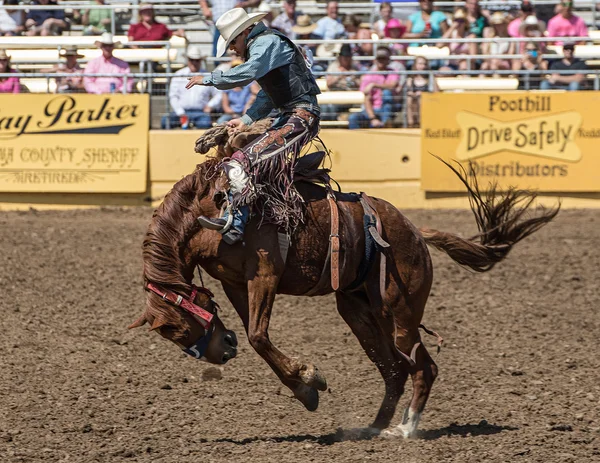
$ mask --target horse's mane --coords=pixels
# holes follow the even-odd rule
[[[177,182],[154,213],[143,243],[143,273],[144,283],[150,282],[170,289],[181,294],[191,294],[191,285],[186,278],[190,279],[189,270],[185,268],[183,252],[186,244],[199,227],[192,209],[202,197],[206,195],[213,185],[216,171],[224,157],[229,155],[237,148],[244,145],[248,138],[263,133],[271,120],[257,122],[230,141],[225,126],[217,126],[206,131],[196,142],[195,152],[206,153],[210,148],[217,147],[216,156],[208,158],[204,163],[198,165],[195,171]],[[163,319],[167,323],[177,326],[181,325],[181,319],[170,305],[148,302],[146,312],[149,316]],[[156,297],[148,301],[159,301]]]
[[[195,203],[207,193],[211,185],[209,176],[219,162],[216,158],[210,158],[198,166],[194,172],[186,176],[177,182],[154,213],[143,243],[143,273],[144,283],[150,282],[170,289],[181,294],[191,294],[191,285],[186,279],[186,270],[183,255],[183,251],[191,233],[199,229],[192,209]],[[174,318],[176,311],[170,310],[168,305],[148,303],[147,308],[147,314],[175,324],[179,323],[179,318]]]

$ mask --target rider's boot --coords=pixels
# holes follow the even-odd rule
[[[217,218],[209,218],[201,215],[198,219],[203,228],[219,231],[223,236],[223,241],[230,245],[234,244],[243,240],[243,235],[245,226],[248,220],[249,212],[249,206],[245,205],[231,211],[229,207],[225,211],[224,216]]]
[[[206,228],[216,230],[223,234],[223,240],[228,244],[235,244],[243,239],[244,228],[249,216],[249,207],[245,205],[231,211],[228,207],[223,217],[217,218],[210,218],[203,216],[199,217],[198,219],[202,226]],[[237,159],[233,159],[224,165],[225,171],[229,179],[230,189],[228,195],[231,204],[233,195],[241,194],[247,186],[249,179],[241,163]]]

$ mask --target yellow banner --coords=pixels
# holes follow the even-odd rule
[[[84,193],[129,192],[133,193],[146,191],[147,175],[149,116],[149,95],[133,95],[113,94],[105,95],[67,94],[50,95],[30,94],[18,95],[6,94],[0,96],[0,192],[73,192]]]
[[[422,151],[422,189],[427,191],[450,192],[464,191],[464,187],[450,170],[430,154],[434,154],[447,161],[458,160],[468,171],[476,174],[482,187],[494,181],[502,187],[514,186],[552,192],[581,192],[600,191],[600,156],[597,151],[600,140],[600,115],[597,109],[600,98],[600,92],[570,92],[472,93],[436,93],[422,95],[421,147]]]

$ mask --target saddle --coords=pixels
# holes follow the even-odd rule
[[[293,183],[305,182],[323,185],[327,191],[327,197],[330,208],[331,220],[330,245],[325,267],[318,283],[307,295],[313,295],[322,290],[325,285],[330,283],[334,291],[340,290],[340,279],[339,258],[340,248],[339,229],[340,213],[337,200],[331,187],[330,169],[320,167],[327,153],[323,151],[316,151],[297,158],[294,168]],[[361,203],[364,213],[363,221],[365,236],[365,250],[357,278],[346,288],[342,288],[343,291],[351,291],[359,288],[365,280],[378,254],[381,253],[380,268],[380,291],[385,291],[385,278],[386,258],[383,252],[390,245],[381,237],[382,227],[379,215],[370,197],[361,191],[360,195],[351,192],[351,201],[356,201]],[[241,149],[263,134],[272,124],[272,119],[264,119],[253,124],[245,131],[237,134],[229,139],[226,126],[220,125],[207,130],[196,142],[195,149],[197,153],[206,154],[212,147],[219,146],[217,156],[222,158],[231,156],[235,151]],[[286,235],[279,233],[279,243],[283,258],[286,259],[289,242]],[[330,282],[324,281],[330,273]]]

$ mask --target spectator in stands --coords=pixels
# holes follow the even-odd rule
[[[309,15],[298,15],[296,25],[292,27],[292,30],[295,35],[297,40],[304,40],[316,39],[320,38],[314,35],[317,25],[313,23]],[[313,45],[305,44],[300,47],[311,68],[312,68],[314,62],[314,58],[317,48],[317,44]]]
[[[421,97],[422,93],[430,92],[430,78],[428,60],[424,57],[420,56],[415,58],[413,70],[421,73],[412,75],[407,78],[406,83],[407,111],[407,121],[408,127],[420,127],[420,111]],[[432,84],[436,92],[435,82],[434,78]]]
[[[266,14],[261,20],[266,27],[270,27],[272,21],[273,21],[274,17],[274,13],[273,9],[269,3],[265,2],[263,3],[261,2],[257,9],[257,12],[262,13],[266,13]]]
[[[75,46],[70,46],[60,50],[60,56],[66,60],[66,62],[62,62],[49,69],[42,71],[49,73],[55,72],[58,73],[69,73],[74,75],[66,77],[57,77],[56,82],[57,86],[56,93],[84,93],[85,89],[83,83],[83,68],[78,64],[77,60],[85,56],[79,54]]]
[[[235,8],[242,8],[246,9],[258,6],[261,2],[261,0],[248,0],[244,1],[236,0],[210,0],[210,7],[208,0],[198,0],[203,14],[206,20],[212,20],[214,24],[225,12]],[[217,44],[220,34],[217,29],[213,25],[213,51],[212,55],[216,57]]]
[[[69,26],[65,20],[64,10],[58,9],[33,9],[27,13],[25,25],[27,29],[26,35],[31,36],[38,36],[61,35],[64,30]],[[42,5],[57,6],[57,2],[53,0],[33,0],[31,4],[37,6]]]
[[[254,103],[256,96],[260,90],[260,87],[255,81],[243,87],[236,87],[222,92],[222,97],[221,104],[223,113],[216,122],[219,124],[224,124],[229,121],[236,118],[240,118],[250,107]],[[231,62],[231,68],[234,68],[243,62],[238,58]]]
[[[83,34],[86,35],[100,35],[105,32],[113,32],[111,26],[111,10],[107,9],[82,9],[80,12],[81,18],[81,22],[84,27]],[[105,5],[105,0],[95,0],[96,5]]]
[[[468,16],[467,12],[464,8],[460,7],[454,11],[452,25],[447,29],[442,38],[456,39],[473,38],[474,36],[469,29]],[[450,55],[477,55],[477,43],[474,41],[460,43],[454,42],[449,44]],[[457,60],[450,60],[449,65],[449,69],[460,70],[468,70],[468,61],[465,59],[459,59]],[[474,65],[473,60],[470,65]],[[441,42],[438,46],[442,46]]]
[[[557,15],[550,19],[547,32],[549,37],[588,37],[588,32],[587,27],[584,20],[580,17],[572,13],[572,0],[563,0],[561,3],[561,10]],[[555,43],[559,45],[563,43],[562,41],[556,41]],[[578,43],[585,43],[581,41]]]
[[[578,91],[585,78],[585,74],[588,68],[585,62],[574,57],[575,43],[565,43],[563,46],[563,59],[552,62],[549,70],[553,72],[547,80],[542,80],[540,86],[540,90],[563,89],[571,91]],[[574,74],[560,74],[561,71],[581,71],[580,73]]]
[[[352,48],[350,44],[343,44],[340,49],[336,61],[331,62],[327,69],[327,73],[326,80],[327,86],[330,91],[355,91],[360,89],[360,75],[336,75],[333,73],[344,72],[356,72],[360,71],[358,64],[353,61]],[[325,104],[321,106],[321,118],[324,120],[337,120],[338,114],[347,112],[351,106],[343,105]]]
[[[396,39],[402,38],[406,31],[406,27],[402,24],[400,20],[393,18],[389,20],[384,29],[384,34],[385,38]],[[407,46],[406,44],[395,43],[389,45],[390,49],[392,50],[393,54],[400,55],[405,54]]]
[[[275,18],[271,23],[271,27],[280,31],[290,38],[294,40],[296,39],[296,35],[293,29],[297,22],[297,18],[302,14],[296,10],[296,0],[284,0],[283,7],[284,11]]]
[[[529,15],[522,21],[519,30],[519,37],[522,37],[526,39],[533,38],[539,38],[544,36],[546,27],[544,23],[535,16],[533,15]],[[546,49],[546,42],[537,42],[539,50],[543,54]],[[525,52],[525,47],[528,42],[524,41],[525,42],[520,42],[521,46],[519,51]]]
[[[468,35],[477,38],[482,38],[484,33],[484,29],[489,26],[487,17],[482,14],[481,8],[479,4],[479,0],[466,0],[465,4],[466,6],[467,18],[469,27],[468,28]]]
[[[113,48],[121,46],[120,42],[115,42],[111,33],[104,33],[94,44],[101,49],[102,55],[89,61],[84,72],[84,85],[86,92],[94,94],[100,94],[122,92],[125,84],[125,77],[109,76],[103,77],[85,76],[85,74],[130,74],[131,72],[128,63],[113,56]],[[133,86],[133,78],[127,78],[127,84],[126,91],[130,93]]]
[[[349,129],[368,128],[380,128],[391,122],[393,117],[394,91],[398,87],[399,77],[397,74],[365,74],[361,80],[360,90],[365,94],[364,110],[359,113],[354,113],[349,116]],[[389,64],[390,62],[391,52],[388,47],[381,46],[377,49],[375,61],[377,71],[387,71],[391,70]]]
[[[360,19],[355,15],[351,14],[347,14],[343,16],[342,25],[344,26],[346,38],[351,39],[355,39],[358,30],[361,23]]]
[[[0,77],[0,93],[20,93],[20,83],[18,77]],[[0,49],[0,73],[15,73],[16,71],[11,68],[10,61],[11,57],[8,55],[4,49]]]
[[[317,27],[313,33],[324,40],[332,40],[346,37],[346,32],[338,14],[338,3],[335,1],[328,1],[326,9],[327,15],[317,21]]]
[[[482,53],[489,55],[511,55],[515,54],[515,42],[509,42],[501,39],[509,37],[507,28],[509,17],[505,12],[497,11],[491,15],[489,22],[491,26],[484,34],[485,38],[495,38],[495,42],[487,42],[482,44]],[[492,58],[482,62],[481,70],[508,70],[512,68],[511,59]]]
[[[530,71],[544,71],[548,69],[548,63],[542,58],[542,54],[538,45],[536,42],[527,42],[525,49],[525,53],[521,59],[514,67],[515,70]],[[534,89],[539,88],[539,85],[541,74],[536,73],[536,74],[527,75],[520,74],[520,84],[521,88],[525,88]]]
[[[0,35],[9,36],[21,35],[25,29],[25,10],[10,9],[10,5],[18,5],[20,0],[0,0]]]
[[[408,32],[404,34],[404,38],[441,38],[448,29],[448,26],[445,14],[440,11],[433,11],[433,0],[419,0],[420,10],[410,15],[406,25]],[[409,46],[419,46],[417,42]]]
[[[373,56],[374,52],[374,48],[373,43],[361,43],[353,46],[353,56],[358,57],[369,56]],[[357,33],[356,40],[371,40],[373,34],[371,30],[365,28],[361,28]],[[362,70],[366,70],[370,68],[371,63],[366,61],[359,61],[358,64]]]
[[[521,37],[519,32],[521,24],[528,16],[535,16],[533,5],[527,0],[526,0],[521,3],[520,12],[518,16],[509,23],[508,28],[508,32],[511,37]]]
[[[176,72],[177,78],[172,79],[169,92],[169,101],[173,111],[162,119],[162,128],[173,127],[189,128],[186,126],[191,123],[195,128],[208,128],[212,126],[212,115],[220,110],[223,92],[211,86],[199,86],[186,90],[186,85],[191,74],[202,72],[201,66],[203,59],[200,48],[196,46],[190,46],[187,50],[187,66]]]
[[[379,19],[373,24],[374,31],[380,38],[384,38],[384,31],[385,27],[389,21],[392,17],[392,10],[393,12],[392,6],[390,2],[382,2],[379,9]]]
[[[167,26],[157,21],[156,22],[154,9],[151,4],[141,4],[139,10],[139,23],[131,25],[128,31],[128,41],[168,41],[173,35],[184,36],[183,30],[172,32]],[[132,48],[137,48],[137,46],[132,46]]]

